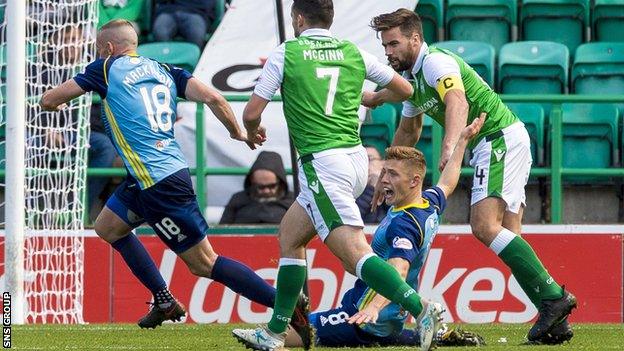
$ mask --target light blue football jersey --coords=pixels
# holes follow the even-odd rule
[[[174,123],[176,119],[176,97],[184,97],[186,85],[191,76],[190,72],[146,58],[134,55],[126,55],[97,60],[87,66],[85,73],[77,75],[74,79],[84,91],[97,91],[102,98],[103,122],[107,132],[130,174],[138,183],[142,189],[148,188],[168,176],[188,166],[174,137]]]
[[[437,186],[422,192],[423,204],[418,205],[411,205],[400,208],[391,207],[386,216],[379,225],[373,237],[371,245],[375,254],[386,260],[399,257],[411,262],[405,282],[418,291],[418,278],[438,229],[440,217],[446,206],[446,202],[443,192]],[[369,323],[361,326],[364,331],[380,337],[384,337],[400,332],[403,328],[408,313],[395,303],[391,303],[380,312],[377,323]],[[347,293],[352,297],[352,302],[360,311],[371,301],[375,294],[362,280],[358,279],[352,291]]]

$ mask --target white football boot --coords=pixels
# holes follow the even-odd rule
[[[417,327],[420,337],[420,347],[421,351],[428,351],[435,348],[435,339],[434,337],[440,328],[441,320],[441,315],[444,310],[440,303],[430,302],[425,305],[423,310],[417,320]]]
[[[273,333],[266,327],[259,326],[257,329],[235,329],[231,332],[237,340],[248,348],[255,350],[266,351],[271,351],[284,350],[284,342],[286,333],[278,334]]]

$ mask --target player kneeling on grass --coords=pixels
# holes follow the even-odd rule
[[[386,158],[381,177],[386,203],[392,206],[374,234],[372,245],[374,252],[393,266],[407,283],[416,290],[418,286],[418,278],[439,226],[439,218],[446,206],[446,200],[456,187],[460,174],[461,165],[466,147],[472,137],[478,134],[485,119],[484,113],[480,117],[464,128],[447,165],[444,169],[437,185],[423,191],[422,186],[425,175],[426,162],[422,153],[413,147],[395,146],[386,149]],[[403,329],[409,315],[401,306],[376,293],[359,278],[354,287],[345,293],[339,308],[310,314],[310,323],[316,329],[316,345],[330,347],[343,347],[403,345],[416,346],[420,344],[419,330]],[[483,339],[477,335],[457,330],[441,330],[436,335],[438,345],[484,345]],[[286,340],[286,346],[295,347],[301,345],[295,333],[289,333]]]

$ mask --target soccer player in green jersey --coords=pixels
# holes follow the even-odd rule
[[[359,138],[357,111],[360,105],[364,80],[369,79],[405,100],[412,94],[412,85],[391,69],[350,42],[332,37],[329,28],[333,20],[333,4],[331,0],[294,0],[291,15],[296,38],[280,45],[270,55],[243,115],[244,124],[250,135],[263,135],[264,131],[260,125],[260,116],[276,91],[281,88],[284,113],[290,135],[300,156],[299,161],[301,192],[282,220],[279,230],[280,252],[281,256],[277,278],[277,295],[272,317],[267,326],[255,329],[235,329],[232,334],[247,346],[257,350],[274,350],[283,348],[286,328],[298,297],[306,278],[305,245],[317,234],[341,261],[346,270],[358,277],[379,294],[400,305],[418,319],[422,350],[429,350],[442,313],[441,304],[424,302],[391,265],[374,254],[363,233],[363,224],[355,199],[364,190],[367,179],[368,158]]]
[[[470,163],[475,168],[472,191],[470,224],[477,239],[494,251],[509,268],[523,290],[539,310],[539,317],[527,336],[529,342],[542,343],[558,343],[572,338],[572,331],[567,322],[567,317],[576,306],[576,298],[557,284],[544,267],[531,247],[521,236],[521,221],[525,204],[525,186],[528,180],[531,164],[530,139],[523,123],[513,114],[494,91],[459,57],[448,51],[428,45],[423,41],[422,24],[417,14],[407,9],[400,9],[394,12],[380,15],[374,18],[371,25],[380,35],[391,66],[413,82],[414,91],[410,99],[402,99],[387,89],[374,93],[364,93],[363,104],[371,108],[388,101],[404,101],[402,117],[392,145],[412,146],[418,141],[422,127],[423,115],[427,114],[445,128],[439,170],[443,169],[448,161],[462,129],[483,111],[489,116],[480,132],[469,145],[474,155]],[[382,191],[378,191],[374,201],[380,198]]]

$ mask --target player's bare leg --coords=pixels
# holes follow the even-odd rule
[[[305,247],[315,234],[315,229],[307,213],[296,201],[289,209],[283,218],[279,228],[280,260],[277,281],[277,295],[275,301],[274,311],[271,320],[267,326],[255,329],[237,329],[233,330],[234,337],[247,346],[257,350],[275,350],[283,348],[288,324],[295,327],[288,316],[292,316],[296,306],[305,281],[307,268],[305,258]],[[304,335],[303,347],[311,345],[311,328],[308,323],[305,330],[296,332],[300,335]]]
[[[135,276],[139,279],[144,286],[152,292],[154,301],[153,306],[147,314],[139,320],[138,325],[142,328],[154,328],[160,325],[166,320],[179,321],[186,313],[182,305],[178,303],[169,291],[165,282],[155,264],[144,247],[135,235],[131,233],[132,228],[113,211],[105,206],[97,218],[95,224],[95,231],[101,238],[111,244],[114,249],[118,251]]]
[[[108,207],[104,206],[97,218],[94,225],[94,230],[98,236],[110,244],[130,234],[131,234],[132,228],[112,211]]]
[[[538,319],[527,335],[528,341],[539,341],[543,338],[547,338],[556,333],[563,333],[568,339],[572,336],[568,331],[566,319],[576,305],[576,298],[558,285],[546,270],[531,247],[519,234],[521,230],[522,209],[516,214],[505,211],[505,203],[501,198],[489,197],[471,206],[471,227],[475,236],[497,254],[509,268],[523,290],[540,311]]]
[[[214,264],[218,256],[212,247],[207,238],[205,238],[189,249],[177,255],[185,262],[192,274],[203,277],[210,278]]]
[[[486,246],[489,246],[501,230],[505,211],[505,201],[496,197],[489,197],[478,202],[471,207],[470,220],[473,235]]]

